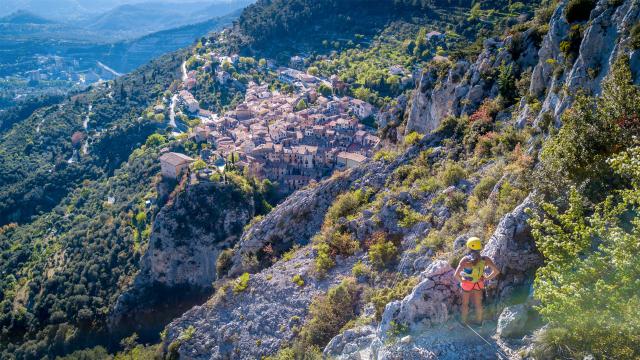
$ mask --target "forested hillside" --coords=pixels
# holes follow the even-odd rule
[[[58,104],[42,108],[1,135],[0,148],[0,163],[4,171],[0,176],[0,224],[4,225],[10,222],[24,223],[30,220],[31,216],[50,210],[72,189],[84,180],[95,180],[102,176],[111,174],[129,155],[137,145],[142,143],[159,126],[151,119],[139,118],[143,111],[157,100],[178,76],[181,57],[179,53],[163,57],[114,82],[98,85],[93,89],[74,96]],[[92,142],[86,152],[80,149],[83,140]],[[83,127],[83,122],[87,119],[87,128]],[[74,152],[80,155],[73,158]]]

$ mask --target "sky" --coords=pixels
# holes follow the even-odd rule
[[[66,20],[94,15],[114,8],[121,5],[145,2],[156,2],[173,3],[196,2],[208,3],[225,2],[233,2],[237,0],[0,0],[0,16],[4,16],[19,10],[27,10],[43,17],[55,20]]]

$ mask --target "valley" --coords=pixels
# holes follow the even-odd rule
[[[22,9],[0,19],[0,74],[0,109],[17,104],[27,98],[55,94],[63,95],[69,92],[77,92],[98,81],[111,80],[120,74],[129,72],[158,56],[191,44],[199,37],[228,25],[239,15],[239,10],[250,2],[235,1],[228,3],[204,3],[180,5],[171,3],[143,4],[115,9],[98,19],[74,20],[66,22],[53,21]],[[148,22],[147,26],[142,26],[136,19],[144,19]]]

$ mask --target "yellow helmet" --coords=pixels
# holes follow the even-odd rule
[[[481,240],[477,237],[470,237],[467,241],[466,243],[467,247],[468,248],[472,250],[478,250],[476,251],[482,250],[482,244]]]

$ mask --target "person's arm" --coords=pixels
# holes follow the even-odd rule
[[[461,260],[457,268],[455,269],[454,276],[459,282],[462,282],[462,278],[460,274],[466,262],[463,260]]]
[[[500,272],[498,268],[495,264],[490,258],[486,258],[485,261],[485,265],[491,269],[491,273],[485,276],[486,281],[487,280],[491,280],[498,276]]]

